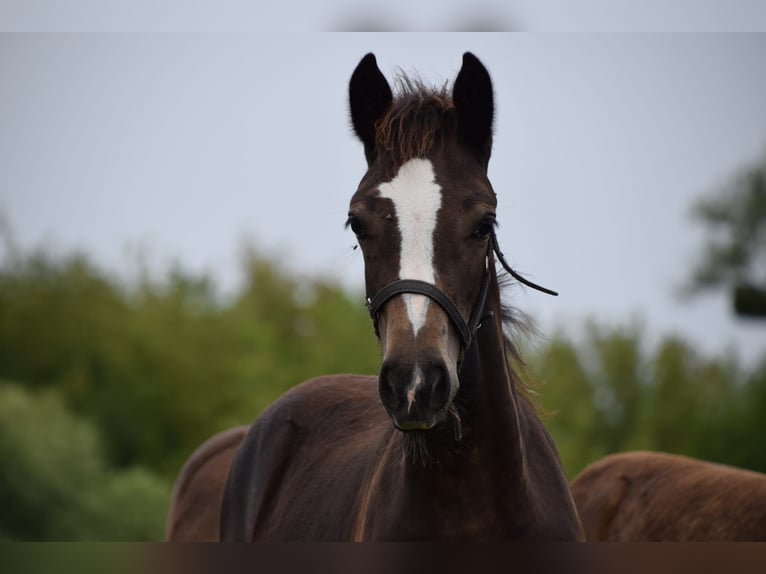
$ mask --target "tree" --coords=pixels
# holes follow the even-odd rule
[[[733,307],[737,315],[744,316],[766,318],[766,155],[760,162],[737,176],[715,194],[701,199],[693,206],[693,215],[707,230],[707,240],[700,259],[692,273],[689,287],[693,294],[704,290],[724,288],[731,292]]]
[[[528,357],[530,376],[540,389],[536,402],[543,413],[546,426],[552,435],[568,475],[572,477],[588,464],[608,453],[630,450],[660,450],[766,472],[766,450],[761,431],[766,405],[766,354],[753,368],[740,365],[734,354],[704,356],[688,342],[676,337],[666,337],[654,344],[649,344],[639,323],[610,326],[590,322],[577,343],[561,332]]]
[[[228,427],[251,422],[267,405],[291,387],[313,376],[334,372],[375,373],[381,358],[361,294],[348,294],[331,280],[293,276],[275,260],[250,249],[243,260],[244,285],[226,298],[218,294],[212,277],[187,272],[179,265],[155,277],[148,275],[126,285],[81,255],[53,257],[45,252],[16,253],[0,266],[0,379],[14,380],[31,390],[56,389],[74,413],[88,417],[101,433],[107,459],[119,468],[141,465],[171,479],[192,450],[211,435]]]

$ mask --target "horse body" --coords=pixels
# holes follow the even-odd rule
[[[220,432],[206,441],[193,452],[182,467],[174,484],[166,526],[166,540],[176,542],[210,542],[219,540],[220,506],[226,480],[232,461],[250,426],[242,426]]]
[[[494,254],[504,264],[494,235],[496,198],[486,174],[492,139],[493,97],[489,73],[473,55],[466,53],[451,95],[405,79],[396,99],[371,53],[354,70],[349,87],[352,124],[364,147],[368,168],[350,202],[348,225],[356,235],[364,258],[368,308],[384,354],[378,377],[340,375],[317,378],[295,387],[271,406],[253,423],[231,466],[221,508],[221,539],[225,541],[276,540],[577,540],[583,535],[554,444],[522,393],[522,384],[507,362],[515,350],[506,335]]]
[[[380,405],[377,378],[348,375],[316,378],[296,387],[268,408],[254,423],[234,464],[227,488],[228,505],[224,502],[223,531],[230,540],[331,541],[520,540],[571,540],[579,537],[579,524],[552,442],[526,400],[515,402],[507,380],[494,397],[485,386],[472,392],[467,378],[460,395],[463,438],[456,444],[452,428],[446,427],[414,435],[396,430]],[[244,508],[232,502],[244,500]],[[504,398],[505,409],[497,408]]]
[[[585,468],[572,482],[572,491],[588,540],[620,542],[667,541],[679,542],[696,541],[766,541],[766,475],[759,473],[671,454],[652,452],[627,452],[607,456]]]

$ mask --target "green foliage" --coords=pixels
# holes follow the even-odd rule
[[[0,539],[160,540],[171,483],[186,457],[203,441],[220,430],[251,421],[282,392],[306,379],[330,372],[376,373],[381,358],[361,296],[347,294],[329,279],[296,276],[284,270],[278,262],[250,250],[244,260],[245,281],[239,291],[228,297],[219,296],[211,280],[176,268],[160,279],[143,275],[129,288],[79,256],[57,259],[41,254],[11,257],[0,269],[0,380],[19,381],[0,388]],[[603,454],[634,448],[663,450],[766,471],[766,444],[761,440],[766,403],[766,361],[751,370],[741,367],[733,356],[703,357],[683,340],[669,337],[650,349],[639,325],[610,328],[590,323],[577,342],[560,333],[527,357],[532,380],[543,382],[540,398],[545,423],[552,432],[570,477]]]
[[[0,472],[0,529],[6,537],[24,540],[145,540],[160,539],[170,484],[144,470],[116,471],[108,468],[104,460],[96,427],[68,411],[56,390],[35,395],[19,386],[6,383],[0,385],[0,458],[3,462]]]
[[[68,532],[72,540],[143,541],[158,541],[164,538],[164,525],[170,493],[170,486],[168,481],[145,469],[137,467],[126,470],[106,472],[100,487],[88,492],[82,502],[82,512],[61,517],[60,527],[63,532]]]
[[[245,261],[246,283],[235,296],[225,299],[217,295],[210,279],[175,269],[159,280],[143,275],[131,289],[95,268],[81,255],[58,260],[41,253],[11,258],[0,271],[0,378],[19,381],[34,395],[11,386],[0,397],[0,453],[6,469],[0,482],[0,504],[9,523],[0,523],[0,532],[11,539],[161,539],[170,483],[191,451],[214,432],[254,420],[261,410],[291,386],[318,374],[342,371],[375,372],[380,357],[361,297],[350,297],[331,282],[314,279],[297,280],[273,262],[250,251]]]
[[[88,416],[102,430],[109,459],[119,466],[143,464],[171,478],[194,447],[219,430],[251,421],[267,405],[288,388],[312,376],[339,371],[374,372],[380,358],[360,296],[352,299],[331,282],[293,279],[273,262],[250,253],[245,264],[246,280],[243,289],[229,301],[216,296],[211,281],[175,269],[162,281],[145,277],[130,291],[105,275],[79,256],[57,261],[41,254],[15,259],[0,272],[0,377],[21,381],[32,388],[57,388],[74,411]]]
[[[664,338],[653,350],[646,350],[641,328],[636,325],[608,328],[590,324],[581,342],[576,343],[559,333],[549,344],[529,358],[532,377],[542,383],[542,403],[547,414],[545,421],[558,447],[567,473],[572,476],[591,462],[609,453],[635,449],[672,452],[766,472],[766,449],[760,439],[762,422],[766,409],[766,361],[749,371],[740,367],[735,357],[703,357],[685,342],[675,337]]]

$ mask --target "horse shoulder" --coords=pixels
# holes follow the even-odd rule
[[[355,432],[354,423],[364,416],[366,410],[375,406],[376,378],[353,375],[334,375],[315,378],[294,387],[265,410],[254,423],[244,440],[231,467],[223,499],[221,515],[221,540],[234,541],[247,541],[263,537],[285,539],[285,533],[271,530],[273,516],[283,514],[285,505],[293,505],[291,516],[301,523],[299,527],[289,529],[292,535],[300,537],[299,528],[312,526],[304,518],[299,504],[294,502],[311,495],[318,485],[325,484],[328,465],[317,465],[318,461],[331,459],[333,452],[345,447],[344,442],[332,442],[334,435],[350,435]]]
[[[249,427],[241,426],[218,433],[203,443],[191,454],[182,467],[174,484],[166,526],[166,540],[171,541],[217,541],[219,534],[219,511],[225,483],[231,463]]]

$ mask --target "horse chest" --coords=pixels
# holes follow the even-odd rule
[[[360,539],[371,540],[403,540],[414,541],[437,540],[483,540],[506,539],[512,531],[523,530],[523,524],[517,524],[515,528],[510,524],[519,519],[525,523],[525,505],[521,504],[514,510],[507,494],[500,491],[498,483],[486,474],[477,472],[467,475],[451,476],[447,473],[426,477],[408,478],[395,484],[393,479],[382,477],[375,494],[369,501],[364,513]]]

